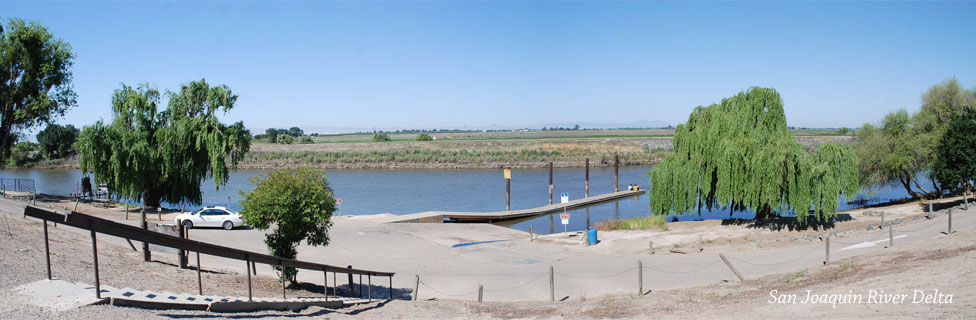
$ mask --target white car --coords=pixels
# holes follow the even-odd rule
[[[242,217],[237,213],[233,212],[222,206],[210,206],[202,209],[196,212],[179,214],[175,219],[177,225],[182,224],[187,230],[195,227],[220,227],[227,230],[243,225]]]

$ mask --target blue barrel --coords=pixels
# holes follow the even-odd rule
[[[587,230],[588,239],[588,243],[592,245],[597,243],[598,242],[597,237],[597,229],[593,228]]]

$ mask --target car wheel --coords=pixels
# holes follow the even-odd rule
[[[193,228],[193,224],[192,222],[188,220],[184,220],[182,223],[185,229],[191,229]]]
[[[223,227],[225,230],[229,230],[233,229],[234,226],[232,222],[230,221],[226,221],[224,222],[223,223]]]

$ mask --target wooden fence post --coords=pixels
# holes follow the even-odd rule
[[[738,278],[739,278],[740,282],[745,282],[745,279],[730,262],[726,257],[725,255],[720,253],[719,256]]]
[[[947,235],[952,233],[952,211],[951,207],[948,211],[948,228]]]
[[[653,241],[651,240],[648,241],[649,249],[649,254],[652,255],[654,254],[653,245]]]
[[[827,265],[831,264],[830,263],[830,259],[829,255],[830,249],[830,240],[829,235],[826,235],[825,238],[825,260],[824,264]]]
[[[478,301],[479,303],[483,302],[483,285],[479,285],[478,292]]]
[[[550,292],[550,301],[553,302],[555,301],[554,288],[554,269],[552,265],[551,264],[549,272]]]
[[[419,275],[415,275],[415,282],[412,299],[413,301],[417,301],[418,300],[419,286],[420,278],[419,280]]]
[[[643,264],[642,260],[638,260],[638,296],[642,296],[643,294]]]
[[[891,226],[889,226],[889,248],[893,247],[893,227]]]

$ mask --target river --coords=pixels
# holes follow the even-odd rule
[[[352,215],[390,213],[399,215],[427,211],[496,211],[505,209],[505,182],[502,171],[497,169],[467,169],[463,170],[325,170],[336,197],[343,198],[343,203],[337,215]],[[512,172],[511,209],[532,208],[548,204],[548,169],[517,169]],[[39,193],[63,195],[77,192],[83,174],[78,170],[51,169],[21,170],[0,170],[0,178],[33,179]],[[239,191],[249,191],[254,187],[249,178],[268,173],[264,169],[232,171],[228,183],[217,190],[212,181],[205,181],[202,185],[204,205],[224,205],[236,211],[242,198]],[[591,223],[612,219],[645,216],[650,214],[647,195],[594,205],[588,208]],[[585,169],[581,168],[556,168],[554,172],[554,201],[558,202],[560,193],[567,192],[572,200],[584,196]],[[858,201],[852,204],[841,201],[840,209],[844,210],[907,197],[907,192],[899,186],[881,186],[859,195]],[[590,195],[613,192],[614,168],[590,168]],[[636,184],[646,190],[648,183],[646,175],[651,166],[620,167],[620,187],[625,190],[628,184]],[[549,233],[551,220],[548,215],[514,223],[509,227],[527,231],[531,225],[537,233]],[[727,210],[703,211],[701,215],[693,214],[669,217],[669,221],[676,219],[680,221],[730,218]],[[572,231],[586,229],[586,209],[569,210],[571,217],[566,229]],[[747,211],[736,211],[730,215],[734,218],[752,219],[755,213]],[[554,218],[554,232],[562,232],[563,227],[557,214]],[[167,207],[179,207],[179,205],[163,204]],[[929,189],[930,183],[923,183]]]

